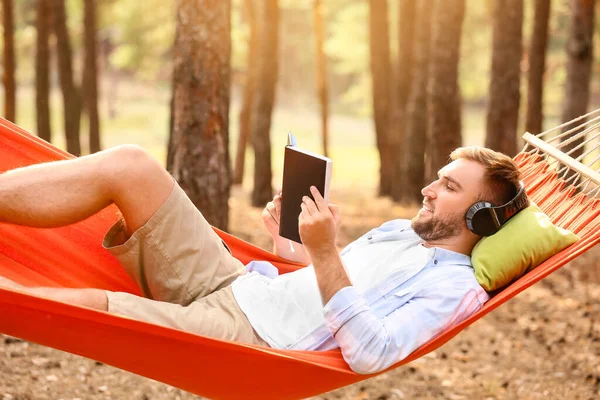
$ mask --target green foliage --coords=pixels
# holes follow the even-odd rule
[[[134,79],[157,83],[164,86],[170,85],[175,24],[175,2],[161,0],[97,0],[99,50],[110,47],[108,62],[111,69]],[[325,50],[328,57],[328,83],[332,112],[364,116],[372,113],[369,43],[369,3],[365,0],[323,0],[325,31]],[[280,63],[278,104],[316,108],[314,37],[312,14],[313,1],[280,0]],[[460,84],[464,103],[484,107],[487,100],[491,62],[492,34],[492,1],[466,0],[466,9],[461,41]],[[554,0],[552,4],[545,82],[545,112],[554,117],[559,115],[563,103],[566,59],[565,47],[569,32],[571,12],[569,2]],[[15,0],[15,40],[17,56],[17,78],[19,87],[33,84],[35,79],[36,17],[36,0]],[[232,0],[231,28],[233,89],[242,87],[247,66],[247,45],[249,30],[243,11],[244,0]],[[83,0],[65,0],[73,50],[76,82],[80,83],[83,55]],[[526,103],[526,55],[533,25],[534,1],[525,1],[523,53],[522,105]],[[389,31],[392,71],[396,70],[396,49],[398,41],[398,1],[387,0],[389,12]],[[600,65],[596,60],[594,67],[592,93],[598,92]],[[56,59],[52,56],[53,77],[56,77]],[[600,54],[600,40],[595,40],[596,54]],[[600,18],[596,18],[596,22],[600,32]],[[104,74],[111,71],[101,68]]]
[[[491,69],[492,21],[491,11],[489,2],[480,1],[480,0],[471,1],[467,0],[466,8],[461,39],[461,53],[459,69],[459,79],[461,91],[463,99],[466,103],[480,103],[486,100],[489,84],[489,73]]]
[[[172,3],[159,0],[147,0],[143,2],[133,1],[119,1],[107,6],[103,11],[100,25],[102,33],[101,37],[108,39],[115,48],[110,57],[110,63],[115,68],[134,75],[138,78],[144,80],[167,79],[170,74],[171,66],[171,50],[174,42],[175,22],[175,11]]]
[[[371,93],[371,83],[369,61],[370,57],[369,50],[368,2],[347,2],[336,8],[330,7],[324,17],[329,28],[329,36],[325,44],[325,52],[333,60],[332,65],[333,72],[341,77],[345,77],[348,83],[339,100],[338,109],[347,110],[360,115],[370,114],[372,109]]]
[[[232,64],[232,71],[245,73],[248,54],[248,43],[250,32],[249,25],[243,14],[243,0],[232,0],[231,30],[232,54],[231,66]],[[243,80],[239,83],[243,84]]]

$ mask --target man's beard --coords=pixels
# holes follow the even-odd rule
[[[447,239],[460,235],[464,221],[464,215],[457,213],[443,215],[446,218],[441,218],[436,216],[432,216],[428,218],[423,218],[418,215],[414,218],[412,220],[411,226],[416,234],[426,241],[435,241]]]

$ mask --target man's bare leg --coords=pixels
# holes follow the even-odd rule
[[[58,227],[74,223],[90,217],[110,204],[115,203],[121,211],[126,224],[127,231],[131,233],[143,226],[168,197],[173,189],[173,180],[167,171],[141,148],[137,146],[125,145],[75,159],[39,164],[8,171],[0,175],[0,222],[37,227]],[[0,276],[0,286],[24,291],[31,294],[56,300],[90,307],[107,311],[107,299],[104,291],[96,289],[37,288],[25,287]]]
[[[36,296],[62,302],[84,306],[104,311],[108,311],[108,303],[106,295],[104,291],[99,289],[79,289],[61,288],[39,287],[26,287],[6,278],[0,276],[0,288],[6,288],[16,290]]]
[[[129,232],[133,232],[143,225],[168,197],[173,187],[172,178],[163,167],[138,146],[125,145],[75,159],[44,163],[8,171],[0,175],[0,222],[39,227],[59,227],[80,221],[98,212],[113,202],[117,205],[123,215]]]

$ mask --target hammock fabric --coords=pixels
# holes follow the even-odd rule
[[[196,394],[215,399],[233,398],[264,399],[303,398],[331,390],[371,377],[352,373],[338,351],[318,352],[279,350],[207,338],[90,309],[44,299],[0,288],[0,332],[86,357],[166,383]],[[92,287],[140,294],[139,290],[113,257],[101,247],[101,238],[118,216],[116,206],[110,206],[87,220],[59,229],[42,229],[0,224],[0,275],[27,285],[64,287]],[[506,301],[595,245],[600,239],[600,208],[596,200],[585,201],[567,191],[558,191],[562,186],[555,173],[546,167],[539,156],[522,153],[515,158],[525,174],[524,179],[530,196],[553,220],[580,234],[581,240],[550,259],[495,296],[476,314],[430,341],[393,368],[429,353],[445,343],[465,328]],[[0,172],[26,165],[74,157],[0,118]],[[285,273],[298,268],[257,247],[218,230],[218,234],[227,242],[236,257],[245,262],[255,259],[271,260]]]

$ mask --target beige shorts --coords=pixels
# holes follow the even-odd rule
[[[122,219],[116,222],[106,234],[102,244],[121,264],[138,285],[146,298],[130,294],[107,291],[109,312],[214,338],[268,346],[256,333],[235,300],[230,285],[236,278],[245,272],[245,267],[240,261],[233,257],[223,242],[174,179],[174,186],[171,194],[165,202],[146,223],[123,242],[125,225]]]

